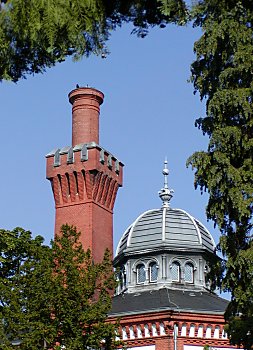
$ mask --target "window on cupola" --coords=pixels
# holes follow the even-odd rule
[[[194,278],[193,273],[194,269],[192,264],[191,263],[187,263],[185,266],[185,282],[192,283],[194,282]]]
[[[158,267],[156,262],[151,262],[149,265],[149,282],[156,282],[158,277]]]
[[[180,282],[180,279],[181,271],[179,262],[175,261],[177,262],[173,262],[171,266],[171,277],[172,281]]]
[[[146,280],[146,273],[145,269],[144,264],[141,264],[137,265],[136,272],[137,270],[137,283],[144,283]]]

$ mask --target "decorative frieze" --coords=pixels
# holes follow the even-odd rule
[[[157,322],[151,323],[133,324],[121,327],[119,332],[122,340],[130,340],[135,339],[155,337],[159,337],[168,335],[168,328],[174,329],[174,325],[177,325],[178,332],[177,337],[190,338],[215,339],[227,339],[223,326],[219,325],[202,324],[194,323],[173,323],[168,327],[167,325],[167,334],[166,331],[166,325],[162,322]]]

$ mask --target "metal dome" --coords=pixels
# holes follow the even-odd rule
[[[118,245],[116,252],[116,258],[123,253],[127,254],[136,254],[160,250],[183,251],[190,251],[194,252],[201,251],[208,251],[212,253],[215,251],[215,243],[209,231],[200,222],[185,211],[180,209],[174,209],[170,207],[170,201],[173,195],[174,191],[169,189],[168,184],[168,179],[169,171],[167,167],[167,160],[165,160],[163,172],[164,178],[164,186],[159,192],[159,196],[162,200],[163,204],[161,209],[155,209],[147,211],[140,215],[128,228],[123,235]]]
[[[215,243],[209,231],[199,221],[183,210],[179,209],[173,209],[169,207],[162,207],[164,208],[150,210],[143,213],[130,225],[123,235],[118,245],[116,252],[116,257],[122,253],[142,253],[146,251],[151,251],[165,249],[176,251],[180,250],[191,251],[205,250],[213,253],[215,250]]]

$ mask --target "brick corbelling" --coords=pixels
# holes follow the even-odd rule
[[[58,177],[53,177],[55,178],[50,179],[51,186],[54,197],[55,203],[55,205],[59,205],[62,201],[61,200],[61,193],[59,181]]]
[[[110,201],[109,204],[110,209],[113,209],[115,202],[117,193],[119,186],[117,182],[115,180],[114,183],[112,187],[112,194],[109,198]]]
[[[97,200],[97,195],[99,187],[101,182],[101,178],[103,174],[102,172],[98,172],[96,175],[95,180],[92,191],[92,196],[93,200]]]
[[[117,187],[115,185],[116,181],[111,178],[108,174],[104,174],[101,172],[96,173],[96,174],[88,172],[88,173],[83,170],[80,172],[76,172],[61,174],[63,175],[58,174],[54,177],[50,179],[52,184],[52,190],[53,190],[56,207],[67,205],[73,205],[79,203],[84,203],[91,200],[104,207],[111,211],[113,210],[113,205],[115,200]]]
[[[111,178],[110,181],[108,189],[107,198],[106,196],[105,204],[106,206],[112,209],[114,205],[112,206],[111,207],[111,203],[113,199],[113,193],[115,186],[116,181]]]
[[[85,189],[86,187],[87,198],[90,199],[92,198],[92,182],[91,182],[92,180],[89,172],[82,170],[82,172],[84,179]]]
[[[84,174],[81,172],[76,172],[78,187],[78,196],[80,201],[83,201],[85,197],[86,198],[87,198],[87,194],[85,184],[85,174]]]
[[[77,187],[75,173],[73,172],[71,173],[68,174],[68,175],[70,187],[70,194],[71,202],[72,202],[76,201],[78,194],[78,189]]]
[[[104,184],[103,189],[101,200],[101,204],[105,205],[105,202],[108,195],[109,190],[109,186],[111,179],[107,176]]]
[[[108,175],[104,174],[102,176],[102,180],[101,178],[99,189],[97,195],[97,199],[99,203],[101,200],[104,188],[104,186],[107,176]]]
[[[68,203],[68,186],[67,181],[66,174],[62,175],[60,175],[61,177],[61,188],[63,203]]]

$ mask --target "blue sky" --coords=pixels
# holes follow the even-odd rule
[[[205,213],[207,195],[201,196],[199,190],[194,190],[193,181],[193,172],[185,166],[186,160],[194,151],[206,149],[208,140],[194,125],[195,119],[204,115],[205,105],[200,103],[198,95],[193,95],[193,85],[187,82],[190,76],[190,64],[194,59],[193,44],[201,34],[199,30],[190,27],[180,28],[171,25],[164,29],[153,29],[144,40],[130,34],[131,29],[128,25],[113,33],[108,43],[111,54],[105,59],[93,56],[76,63],[70,59],[48,70],[42,75],[30,76],[16,84],[4,82],[0,85],[1,97],[0,111],[1,145],[1,175],[0,228],[12,229],[18,225],[32,231],[34,235],[42,234],[48,243],[53,236],[54,226],[54,203],[49,181],[45,177],[45,155],[54,148],[71,145],[71,106],[66,95],[74,88],[76,84],[95,87],[105,93],[105,101],[101,107],[100,124],[100,144],[114,154],[125,164],[124,173],[124,187],[119,190],[114,211],[114,237],[115,247],[127,226],[144,211],[162,206],[157,193],[163,185],[162,171],[164,158],[168,156],[168,165],[170,170],[169,187],[175,189],[174,197],[171,202],[172,207],[186,210],[208,227],[217,243],[218,232],[214,231],[212,222],[207,223]]]

